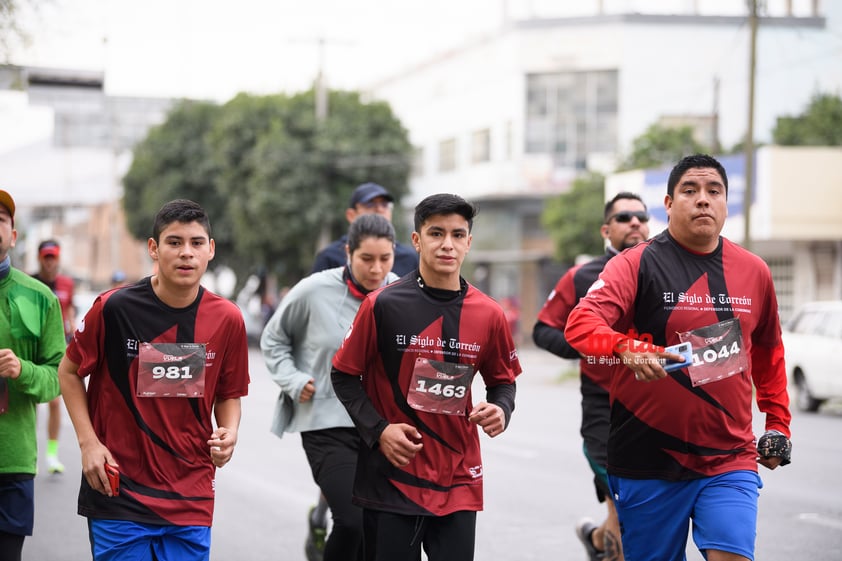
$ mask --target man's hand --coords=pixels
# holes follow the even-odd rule
[[[85,478],[92,489],[109,497],[113,496],[107,473],[105,470],[105,464],[107,463],[115,467],[120,467],[109,451],[99,440],[80,445],[82,465],[82,471]]]
[[[12,350],[7,348],[0,349],[0,377],[12,379],[15,379],[19,377],[21,370],[21,365],[20,360]]]
[[[422,436],[413,426],[403,423],[397,423],[395,424],[390,424],[384,429],[379,438],[380,449],[389,462],[398,467],[406,466],[423,447],[421,442]]]
[[[477,404],[468,416],[469,421],[480,426],[487,435],[494,437],[502,433],[505,429],[505,415],[503,409],[496,405],[482,402]]]
[[[791,454],[792,446],[791,442],[784,434],[777,430],[768,430],[764,434],[758,441],[757,446],[758,457],[757,462],[771,470],[773,470],[779,466],[786,465],[791,462]]]
[[[220,468],[229,462],[233,454],[234,448],[237,442],[237,431],[224,427],[220,427],[212,432],[210,439],[206,442],[210,449],[210,456],[213,463],[216,467]]]
[[[632,371],[636,380],[647,382],[655,381],[666,377],[667,373],[660,361],[665,360],[683,362],[684,358],[679,354],[666,352],[663,347],[637,340],[628,340],[622,350],[618,350],[616,354],[620,357],[622,363]]]

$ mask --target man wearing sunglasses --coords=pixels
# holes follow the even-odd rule
[[[584,264],[571,268],[558,282],[543,306],[533,330],[533,339],[536,345],[564,358],[580,358],[580,354],[568,344],[563,334],[568,315],[594,282],[609,260],[622,251],[648,238],[649,233],[647,208],[638,195],[627,192],[621,192],[605,204],[604,211],[604,222],[600,229],[601,235],[608,242],[605,254]],[[599,502],[605,502],[608,510],[606,519],[598,526],[589,518],[584,518],[577,524],[576,531],[591,560],[623,560],[618,517],[608,487],[606,468],[606,451],[609,429],[610,410],[608,388],[611,366],[581,357],[580,364],[580,375],[582,399],[582,418],[580,431],[583,438],[583,451],[594,474],[594,484]]]
[[[365,214],[380,214],[391,222],[394,198],[384,187],[375,183],[369,182],[358,186],[352,193],[345,215],[349,225],[357,216]],[[346,265],[347,254],[345,249],[347,242],[347,235],[343,235],[340,239],[334,241],[319,252],[315,259],[311,273]],[[418,254],[412,247],[398,242],[395,247],[395,257],[392,271],[400,277],[415,270],[418,265]]]

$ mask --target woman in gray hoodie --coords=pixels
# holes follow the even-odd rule
[[[363,299],[370,292],[398,278],[391,270],[394,261],[395,231],[390,222],[380,215],[366,214],[358,217],[349,227],[346,265],[312,274],[298,282],[283,299],[262,333],[260,345],[270,376],[281,388],[275,411],[271,431],[281,438],[284,432],[299,432],[314,480],[327,500],[333,517],[333,525],[324,547],[324,561],[362,561],[362,509],[350,503],[360,439],[350,417],[334,393],[330,378],[331,360],[350,326]]]

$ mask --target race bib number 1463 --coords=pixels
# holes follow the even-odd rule
[[[462,364],[437,361],[419,357],[416,361],[413,372],[411,384],[407,396],[407,403],[415,409],[432,413],[451,415],[464,415],[467,409],[469,390],[474,374],[473,366],[469,364]]]

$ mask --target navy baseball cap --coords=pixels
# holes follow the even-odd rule
[[[353,192],[350,199],[349,208],[355,208],[357,204],[369,202],[378,197],[382,197],[391,202],[394,200],[391,194],[382,186],[373,182],[369,182],[358,186]]]

